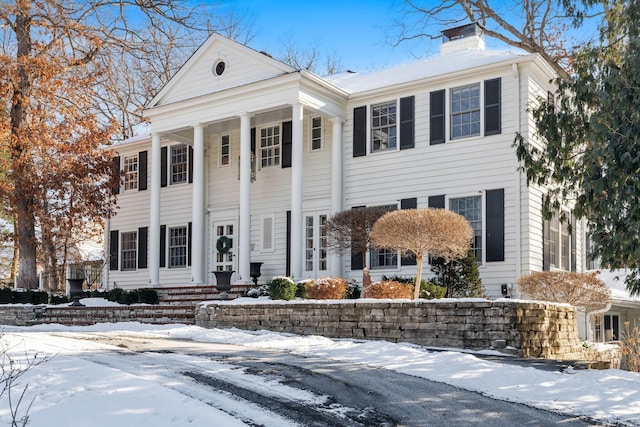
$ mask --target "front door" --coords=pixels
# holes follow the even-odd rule
[[[235,222],[229,221],[219,222],[214,223],[214,256],[213,269],[216,271],[237,271],[236,264],[236,244],[235,233],[237,229]]]
[[[315,278],[327,275],[328,265],[328,243],[326,227],[326,222],[329,215],[321,213],[310,213],[305,215],[304,222],[304,275],[309,278]]]

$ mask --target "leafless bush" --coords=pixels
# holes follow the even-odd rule
[[[411,299],[413,295],[413,290],[414,286],[411,284],[403,283],[395,281],[379,281],[373,283],[367,290],[367,298],[384,299]]]
[[[624,368],[632,372],[640,372],[640,326],[638,326],[634,320],[633,328],[631,328],[629,321],[624,322],[624,328],[621,334],[622,354],[624,356],[623,363]]]
[[[310,299],[344,299],[348,284],[345,279],[337,277],[328,277],[326,278],[319,278],[306,283],[306,297]]]
[[[596,277],[596,273],[558,272],[535,272],[518,278],[518,284],[522,292],[526,297],[541,300],[562,303],[567,303],[576,306],[590,308],[595,308],[604,305],[610,300],[611,292],[607,287],[606,284]]]

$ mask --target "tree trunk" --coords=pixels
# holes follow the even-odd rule
[[[19,218],[17,232],[19,251],[18,286],[29,289],[37,288],[38,283],[37,279],[35,221],[32,207],[34,202],[30,184],[28,180],[28,170],[30,161],[28,141],[25,140],[22,130],[28,124],[24,123],[28,117],[28,104],[32,88],[32,83],[27,69],[28,65],[28,59],[32,53],[31,22],[29,17],[30,1],[21,1],[17,3],[15,23],[15,30],[17,42],[18,80],[12,95],[12,102],[10,114],[11,124],[11,156],[14,167],[11,178],[15,186],[16,209],[14,214]]]
[[[416,255],[416,263],[417,267],[416,278],[414,289],[414,299],[418,299],[419,297],[420,291],[421,277],[423,261],[423,255]]]

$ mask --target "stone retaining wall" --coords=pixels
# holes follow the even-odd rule
[[[525,357],[572,360],[595,360],[596,356],[579,344],[575,309],[567,305],[511,301],[432,301],[380,302],[349,300],[337,302],[289,302],[260,304],[216,303],[200,303],[196,309],[196,324],[207,328],[232,327],[249,330],[261,329],[307,335],[319,335],[336,338],[362,338],[395,342],[409,342],[425,346],[461,348],[478,350],[494,348]],[[609,365],[619,366],[619,351],[614,355],[605,356],[609,359]]]
[[[146,305],[112,306],[100,307],[80,307],[60,306],[54,307],[42,305],[36,306],[28,305],[22,306],[0,306],[0,324],[6,325],[25,326],[54,323],[66,325],[89,325],[99,323],[122,322],[136,322],[155,324],[168,324],[173,323],[194,324],[194,306]]]

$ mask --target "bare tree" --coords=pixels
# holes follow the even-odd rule
[[[361,254],[362,258],[362,266],[368,267],[366,254],[372,246],[370,234],[376,221],[382,216],[390,210],[386,207],[357,207],[350,210],[339,212],[327,220],[326,227],[328,235],[328,249],[337,253],[344,254],[351,250],[352,257]]]
[[[575,42],[569,39],[570,29],[583,23],[585,19],[597,19],[602,13],[600,8],[592,5],[591,1],[520,0],[502,1],[480,0],[448,0],[440,2],[433,2],[426,0],[405,0],[400,19],[396,26],[397,33],[390,37],[391,43],[395,45],[411,40],[425,38],[434,39],[440,37],[440,32],[443,28],[473,22],[480,23],[486,35],[528,52],[541,54],[560,76],[568,76],[566,70],[570,65],[570,54]],[[606,10],[610,1],[597,2]]]
[[[523,294],[527,297],[547,301],[562,303],[567,303],[576,306],[590,308],[594,308],[605,305],[610,299],[611,295],[611,291],[607,288],[606,284],[596,277],[596,273],[558,272],[534,272],[518,279],[518,284]]]
[[[414,291],[414,300],[419,297],[423,259],[427,252],[432,256],[450,260],[461,258],[467,253],[473,234],[472,228],[464,217],[454,212],[441,209],[430,209],[409,209],[390,212],[381,217],[375,224],[370,234],[374,246],[398,251],[403,255],[413,254],[416,258],[417,270]]]
[[[0,0],[0,98],[4,101],[0,108],[0,170],[5,171],[0,183],[0,197],[9,215],[16,219],[15,230],[19,256],[18,286],[29,288],[37,285],[36,267],[39,238],[35,230],[44,229],[39,221],[60,219],[51,215],[51,200],[66,204],[66,228],[71,229],[83,217],[93,218],[107,213],[115,200],[99,192],[110,186],[106,165],[112,155],[98,146],[113,138],[130,136],[140,120],[140,109],[170,77],[177,69],[177,63],[169,61],[167,55],[176,51],[189,37],[203,41],[212,25],[206,10],[192,7],[179,0],[97,0],[89,2],[69,2],[61,0]],[[240,35],[239,26],[230,25],[227,30]],[[93,196],[103,196],[102,203],[93,203]],[[73,175],[73,171],[84,171],[84,176]]]
[[[284,52],[281,57],[281,61],[299,70],[304,70],[311,71],[317,74],[324,75],[334,74],[340,71],[342,65],[334,50],[332,54],[323,56],[317,44],[313,44],[306,48],[302,48],[296,45],[295,37],[289,36],[285,41],[283,45]]]

